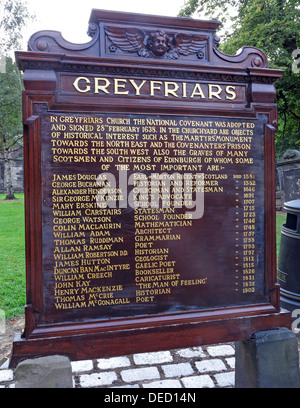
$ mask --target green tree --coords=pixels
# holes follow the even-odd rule
[[[22,30],[28,20],[33,18],[29,11],[26,3],[22,0],[0,0],[0,54],[7,54],[9,51],[19,49],[21,45],[22,37]]]
[[[14,199],[12,178],[11,165],[11,159],[12,153],[19,150],[20,152],[22,145],[22,118],[21,75],[16,65],[11,58],[7,57],[5,59],[5,72],[0,75],[0,153],[4,161],[6,188],[6,199]]]
[[[4,164],[6,185],[6,199],[14,199],[11,169],[11,154],[22,146],[22,106],[21,102],[22,84],[21,77],[17,67],[9,55],[15,50],[21,48],[22,30],[30,16],[26,3],[21,0],[0,0],[0,156],[4,160]]]
[[[185,4],[180,12],[180,16],[190,17],[194,14],[203,15],[212,19],[217,19],[223,22],[224,40],[220,50],[228,54],[234,54],[243,46],[256,46],[266,53],[270,68],[281,69],[285,71],[282,78],[275,82],[279,117],[278,132],[276,138],[276,151],[278,157],[288,148],[300,148],[300,74],[292,71],[293,61],[292,55],[295,50],[300,48],[300,0],[220,0],[216,2],[212,0],[186,0]]]

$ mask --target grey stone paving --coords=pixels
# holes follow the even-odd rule
[[[195,388],[234,388],[235,351],[234,344],[230,343],[166,351],[134,354],[129,356],[123,356],[104,359],[105,358],[72,362],[73,384],[75,388]],[[15,388],[14,371],[9,369],[5,365],[0,370],[0,388]]]

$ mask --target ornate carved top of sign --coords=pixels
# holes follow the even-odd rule
[[[179,64],[190,64],[195,65],[204,64],[208,62],[213,65],[217,63],[227,66],[238,64],[246,67],[267,68],[267,59],[262,51],[254,47],[243,47],[237,55],[232,56],[224,54],[218,50],[220,39],[214,32],[221,23],[217,21],[200,21],[201,28],[199,28],[199,20],[172,18],[166,19],[162,22],[158,16],[147,16],[146,21],[142,15],[136,15],[132,19],[132,14],[123,13],[119,21],[110,18],[110,13],[105,11],[93,10],[89,24],[88,35],[93,39],[85,44],[74,44],[65,40],[59,32],[51,31],[40,31],[31,37],[28,44],[29,51],[34,51],[69,55],[103,57],[110,59],[124,59],[128,57],[132,60],[140,61],[144,59],[156,61],[165,60],[175,61]],[[184,21],[184,25],[178,23]]]

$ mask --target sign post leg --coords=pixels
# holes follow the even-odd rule
[[[236,342],[236,365],[235,384],[236,388],[300,388],[299,362],[298,347],[296,336],[293,332],[285,328],[269,330],[259,331],[254,333],[249,340]]]

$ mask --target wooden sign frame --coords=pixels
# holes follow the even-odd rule
[[[281,71],[269,69],[264,52],[252,47],[245,47],[236,56],[228,56],[218,50],[219,38],[214,34],[220,22],[121,13],[92,10],[89,27],[90,42],[82,45],[69,43],[57,32],[45,31],[34,34],[29,41],[28,52],[16,52],[19,68],[24,72],[25,89],[23,96],[25,199],[27,303],[25,311],[25,330],[23,335],[14,341],[11,368],[24,358],[55,354],[67,355],[73,360],[114,356],[149,351],[156,351],[247,339],[255,331],[280,327],[291,327],[290,314],[280,310],[279,288],[276,282],[274,133],[277,125],[277,109],[274,103],[275,93],[273,83],[282,75]],[[158,312],[127,315],[104,318],[93,312],[91,318],[81,318],[77,308],[60,319],[58,314],[52,313],[48,303],[49,289],[47,261],[51,247],[47,243],[49,237],[48,214],[52,207],[46,189],[49,172],[47,152],[51,150],[47,144],[50,133],[50,116],[81,117],[97,117],[98,113],[115,117],[121,112],[123,117],[158,118],[217,118],[234,123],[260,123],[263,129],[261,135],[263,159],[260,163],[263,184],[260,188],[263,214],[259,214],[262,224],[263,270],[258,280],[261,294],[252,304],[250,295],[243,303],[232,304],[220,301],[214,306],[171,309]],[[155,43],[158,37],[163,37],[162,44]]]

